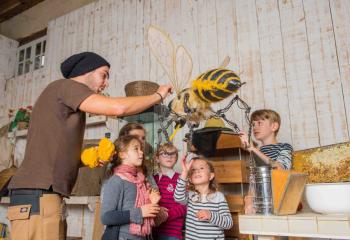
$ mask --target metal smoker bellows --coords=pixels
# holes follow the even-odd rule
[[[269,215],[273,214],[273,204],[271,178],[271,167],[269,166],[264,166],[260,167],[255,167],[254,169],[255,185],[254,206],[256,210],[256,213],[265,215]]]

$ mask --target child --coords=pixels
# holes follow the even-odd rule
[[[197,239],[224,240],[224,229],[230,229],[233,224],[232,218],[225,198],[223,194],[216,190],[216,186],[214,182],[214,169],[211,163],[210,163],[203,157],[194,158],[188,163],[186,163],[186,155],[182,160],[182,172],[177,184],[174,197],[176,201],[182,204],[187,204],[187,212],[185,229],[185,239]],[[187,189],[187,177],[189,177],[189,192]]]
[[[160,198],[159,193],[158,195],[153,192],[149,192],[150,187],[145,182],[145,177],[138,167],[142,166],[143,156],[142,147],[140,142],[136,136],[121,136],[116,143],[117,158],[114,159],[112,168],[113,174],[106,182],[103,186],[101,196],[102,205],[101,206],[101,222],[107,226],[104,234],[103,239],[135,239],[140,240],[145,239],[151,232],[151,228],[154,224],[154,217],[158,214],[159,210],[158,202]]]
[[[277,134],[279,130],[281,122],[280,117],[278,113],[272,110],[267,109],[263,109],[252,112],[251,119],[253,126],[253,134],[255,139],[261,142],[260,148],[256,148],[256,147],[249,143],[247,133],[241,132],[240,138],[242,143],[246,150],[255,154],[267,164],[270,164],[272,168],[283,169],[287,170],[292,168],[292,152],[293,150],[291,145],[287,143],[278,143],[277,138]],[[247,214],[256,213],[253,205],[253,193],[251,187],[245,199],[245,213]]]
[[[142,145],[143,152],[147,154],[148,153],[152,153],[152,148],[149,143],[146,142],[146,131],[142,124],[140,124],[136,122],[130,122],[125,125],[120,129],[119,133],[119,137],[130,135],[136,136],[138,138]],[[146,177],[148,182],[151,184],[152,188],[157,189],[157,184],[156,184],[152,174],[153,172],[153,163],[148,160],[144,153],[144,160],[141,167]]]
[[[161,199],[159,203],[161,207],[160,213],[156,219],[156,225],[160,225],[154,229],[154,233],[155,239],[160,240],[178,240],[182,239],[182,233],[183,225],[186,213],[186,206],[180,204],[175,202],[174,197],[174,193],[177,181],[179,177],[179,173],[174,171],[174,165],[176,164],[178,157],[178,152],[177,148],[173,144],[165,143],[159,147],[155,154],[154,160],[159,164],[159,172],[153,176],[159,188]]]
[[[278,113],[272,110],[266,109],[261,109],[263,110],[258,110],[252,113],[251,119],[253,126],[253,134],[256,140],[260,141],[261,145],[259,149],[254,146],[248,142],[248,136],[243,132],[240,133],[241,142],[249,152],[251,152],[255,154],[266,163],[271,165],[273,168],[282,169],[291,169],[292,165],[292,152],[293,150],[291,145],[287,143],[278,143],[277,138],[277,134],[279,130],[281,122],[280,117]]]

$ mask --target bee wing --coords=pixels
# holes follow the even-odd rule
[[[188,85],[192,72],[193,67],[193,63],[190,55],[186,49],[181,45],[177,47],[176,52],[175,68],[176,74],[176,80],[178,84],[178,89],[183,90]]]
[[[221,64],[220,64],[219,68],[226,68],[228,65],[230,61],[230,57],[228,56],[227,55]]]
[[[148,41],[151,51],[165,71],[174,87],[176,92],[178,93],[176,86],[177,85],[174,70],[174,64],[175,48],[173,43],[167,33],[166,33],[160,29],[154,26],[150,26],[148,32]]]

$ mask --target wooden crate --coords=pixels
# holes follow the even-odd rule
[[[233,221],[233,227],[231,229],[227,230],[225,230],[225,238],[232,238],[245,239],[249,239],[249,235],[240,234],[239,229],[238,217],[238,213],[231,213]]]
[[[210,162],[214,165],[215,174],[215,178],[218,184],[219,183],[248,183],[248,176],[245,161],[241,160],[216,161],[215,160]]]
[[[228,149],[237,148],[241,148],[241,142],[238,135],[231,133],[227,133],[223,132],[225,133],[221,133],[219,137],[216,145],[216,149]]]
[[[226,194],[225,197],[227,201],[230,211],[230,212],[235,213],[239,213],[244,211],[244,197],[240,195],[230,194]]]

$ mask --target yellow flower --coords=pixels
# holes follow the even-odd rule
[[[87,167],[93,168],[97,167],[99,163],[98,158],[98,152],[97,147],[91,147],[84,150],[81,155],[81,159],[84,165],[89,166]]]
[[[115,145],[107,138],[102,138],[99,143],[98,150],[98,156],[100,160],[105,162],[109,162],[115,151]]]

